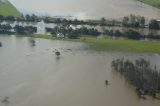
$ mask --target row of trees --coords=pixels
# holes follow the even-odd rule
[[[118,72],[122,75],[123,75],[126,80],[133,85],[137,87],[136,91],[139,96],[145,95],[149,95],[155,97],[156,97],[156,94],[160,92],[160,75],[159,71],[156,66],[154,67],[156,68],[152,69],[149,61],[145,61],[147,60],[140,58],[142,59],[135,60],[135,62],[129,61],[131,60],[117,59],[112,61],[111,65],[112,69]]]
[[[11,27],[9,24],[5,25],[1,25],[0,23],[0,34],[14,34],[12,33],[21,34],[32,34],[37,32],[37,28],[32,26],[23,26],[25,27],[17,25],[15,27]],[[15,31],[10,31],[13,29]]]
[[[145,27],[145,21],[146,23],[145,17],[141,16],[129,15],[131,16],[127,16],[123,18],[122,22],[122,26],[127,27],[137,28],[141,27]]]
[[[149,28],[152,29],[160,29],[160,22],[154,19],[152,19],[149,24]]]
[[[22,15],[21,17],[7,16],[0,15],[0,21],[5,21],[3,20],[8,21],[25,21],[34,22],[38,22],[42,19],[41,18],[33,14],[31,15],[26,14],[28,15],[23,16],[25,15]]]
[[[2,43],[0,41],[0,47],[2,47]]]
[[[139,32],[132,29],[128,29],[130,30],[126,30],[123,32],[119,30],[114,30],[116,31],[110,30],[105,30],[104,34],[109,36],[120,37],[125,37],[131,39],[139,40],[140,39],[145,37],[143,36],[139,33]]]
[[[66,26],[68,27],[62,26],[58,26],[52,29],[50,28],[46,28],[47,32],[49,32],[53,35],[56,35],[58,33],[64,34],[63,35],[68,37],[71,38],[77,38],[81,35],[86,35],[97,36],[101,34],[102,33],[97,30],[93,28],[89,28],[85,27],[73,29],[72,27]]]
[[[153,39],[160,39],[160,35],[156,34],[150,33],[146,35],[141,34],[140,32],[132,29],[129,29],[124,31],[116,30],[106,30],[102,33],[105,35],[107,35],[113,37],[123,37],[131,39],[138,40],[146,38]]]
[[[19,34],[28,35],[32,34],[37,32],[37,28],[32,26],[27,26],[23,27],[23,26],[16,25],[14,28],[15,33]]]
[[[12,28],[9,24],[5,25],[1,25],[0,23],[0,34],[10,34],[11,32],[10,31]]]
[[[99,20],[85,20],[87,21],[75,19],[74,20],[62,18],[57,18],[46,16],[37,16],[34,14],[31,15],[27,14],[28,15],[23,15],[20,17],[8,16],[4,16],[0,15],[0,21],[5,21],[3,20],[10,21],[20,21],[35,22],[39,22],[40,20],[44,20],[45,23],[60,23],[72,25],[85,25],[98,26],[96,25],[105,26],[120,26],[125,27],[140,28],[144,28],[146,25],[146,21],[145,17],[141,16],[132,15],[132,14],[129,16],[124,17],[122,20],[123,21],[114,20],[114,19],[112,20],[108,20],[104,18],[102,18]],[[160,29],[160,25],[158,21],[154,19],[150,20],[150,21],[148,25],[150,29]]]

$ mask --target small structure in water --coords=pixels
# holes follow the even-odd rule
[[[60,56],[62,54],[57,50],[56,49],[55,54],[56,56]]]
[[[35,46],[36,41],[32,38],[31,37],[30,42],[32,45],[33,46]]]
[[[35,43],[35,40],[33,39],[32,38],[30,42],[32,43]]]
[[[0,47],[2,47],[2,43],[0,41]]]
[[[109,81],[107,80],[105,80],[105,84],[108,85],[109,85]]]

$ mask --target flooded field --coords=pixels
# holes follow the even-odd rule
[[[127,15],[134,14],[144,16],[148,18],[159,18],[160,16],[160,10],[153,7],[149,6],[137,1],[138,0],[57,0],[40,0],[42,1],[37,0],[33,0],[31,4],[30,1],[26,0],[10,0],[18,9],[25,13],[31,12],[38,13],[46,15],[63,16],[73,16],[77,17],[81,19],[100,19],[101,17],[110,18],[120,18]]]
[[[0,48],[0,106],[65,106],[107,106],[105,105],[114,106],[160,106],[160,100],[149,98],[146,100],[139,99],[135,92],[135,88],[127,83],[119,74],[112,71],[110,64],[112,60],[118,58],[135,59],[140,58],[144,58],[151,61],[152,65],[158,64],[157,65],[160,69],[160,55],[156,54],[129,53],[111,52],[112,51],[104,52],[100,52],[90,49],[89,45],[83,43],[77,42],[62,41],[41,39],[35,39],[35,47],[30,42],[30,38],[24,37],[9,36],[5,35],[0,35],[0,40],[4,46]],[[57,48],[61,53],[61,55],[58,59],[53,52]],[[105,84],[105,80],[109,81],[110,85],[106,86]],[[7,103],[1,103],[8,96]]]

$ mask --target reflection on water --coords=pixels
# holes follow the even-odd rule
[[[47,39],[35,39],[36,43],[35,47],[30,46],[30,38],[25,37],[5,36],[0,35],[0,39],[4,45],[0,50],[0,101],[5,100],[5,97],[9,97],[9,106],[69,106],[107,106],[105,105],[114,106],[160,106],[160,101],[152,99],[145,100],[139,100],[136,94],[134,87],[125,82],[125,80],[118,74],[111,71],[110,63],[116,58],[123,58],[136,59],[141,57],[152,61],[152,64],[157,64],[159,69],[160,56],[157,54],[146,54],[130,53],[98,52],[89,49],[88,45],[82,43],[76,42],[45,40]],[[53,51],[54,49],[60,50],[61,54],[60,58],[58,60]],[[105,80],[108,80],[110,84],[106,88]],[[4,105],[1,101],[0,106]]]

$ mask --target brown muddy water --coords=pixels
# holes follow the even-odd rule
[[[113,59],[120,58],[125,57],[123,58],[136,59],[142,57],[153,62],[151,63],[159,65],[160,61],[160,56],[157,54],[149,54],[131,53],[109,52],[98,52],[90,49],[88,45],[83,43],[77,42],[62,41],[41,39],[35,39],[36,43],[36,46],[32,46],[30,43],[30,38],[25,37],[5,36],[0,35],[0,40],[3,44],[3,46],[0,50],[0,106],[160,106],[160,101],[150,98],[146,100],[142,100],[137,97],[134,87],[130,85],[118,74],[112,71],[111,70],[110,64]],[[56,49],[60,50],[61,54],[63,54],[58,59],[52,51]],[[1,102],[7,97],[9,97],[7,104]],[[105,81],[106,79],[109,80],[110,85],[106,86]]]
[[[121,18],[128,15],[133,14],[144,16],[151,19],[152,18],[160,18],[160,10],[150,6],[137,1],[138,0],[31,0],[10,0],[20,11],[24,13],[28,11],[28,12],[35,13],[40,13],[44,15],[63,16],[74,16],[80,19],[99,19],[103,17],[108,18]]]

